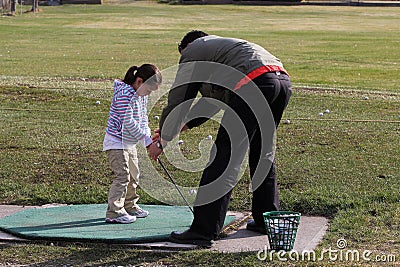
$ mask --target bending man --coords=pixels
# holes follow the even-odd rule
[[[171,232],[170,240],[175,243],[194,244],[206,247],[211,246],[213,240],[217,238],[223,226],[232,190],[236,183],[239,170],[246,153],[249,148],[249,164],[253,190],[252,205],[252,219],[247,224],[247,230],[265,233],[263,213],[279,209],[279,200],[273,151],[274,135],[291,95],[291,86],[289,77],[280,60],[260,46],[241,39],[227,38],[207,34],[201,31],[191,31],[185,35],[177,48],[181,54],[180,63],[174,84],[168,95],[168,104],[163,110],[160,122],[160,141],[152,144],[148,151],[153,160],[158,158],[166,144],[180,131],[199,126],[223,108],[224,113],[214,146],[211,152],[210,161],[203,172],[194,208],[194,219],[190,228],[184,232]],[[192,103],[199,92],[204,96],[192,107]]]

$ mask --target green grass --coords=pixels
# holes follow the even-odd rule
[[[144,2],[126,2],[122,4],[106,3],[101,6],[76,6],[42,7],[40,13],[0,18],[0,204],[39,205],[49,203],[105,203],[112,175],[101,146],[112,92],[112,79],[122,77],[129,66],[150,62],[164,69],[178,63],[176,44],[187,30],[198,28],[214,34],[247,39],[262,45],[280,58],[290,73],[295,89],[289,106],[284,115],[291,123],[281,125],[278,131],[277,164],[282,208],[299,211],[303,214],[325,216],[330,219],[329,231],[318,248],[318,254],[325,248],[334,247],[338,238],[345,238],[350,249],[370,250],[377,254],[396,254],[399,261],[400,204],[400,117],[399,63],[400,58],[398,26],[400,22],[400,9],[380,7],[256,6],[175,6]],[[70,244],[39,244],[11,245],[0,245],[0,264],[22,264],[94,266],[104,265],[259,266],[266,263],[258,260],[255,253],[221,254],[204,251],[169,253],[146,252],[117,247]],[[187,142],[180,147],[187,158],[194,159],[200,156],[198,145],[209,133],[215,136],[218,124],[210,121],[202,127],[184,133],[181,138]],[[249,211],[251,206],[251,195],[248,191],[249,176],[247,171],[233,192],[230,210]],[[167,165],[178,183],[190,187],[198,184],[201,173],[189,173]],[[149,116],[151,129],[158,127],[153,115],[159,115],[166,99],[161,99]],[[140,189],[141,203],[160,203]],[[313,265],[349,265],[326,260]],[[285,266],[289,265],[276,260],[271,264]],[[308,262],[291,262],[292,265],[308,265]],[[146,179],[146,168],[142,168],[142,179]],[[318,117],[326,109],[332,113]]]
[[[176,6],[156,4],[145,2],[132,2],[131,4],[94,6],[73,6],[43,7],[42,12],[38,14],[27,14],[13,18],[1,18],[0,31],[2,35],[1,62],[2,75],[11,76],[70,77],[84,77],[109,78],[120,77],[129,65],[145,62],[154,62],[162,68],[169,67],[177,62],[176,44],[187,30],[195,28],[206,30],[211,33],[247,39],[264,46],[284,62],[294,81],[298,83],[349,86],[353,88],[390,90],[395,91],[399,82],[397,72],[400,52],[397,48],[399,40],[398,34],[399,14],[398,8],[344,7],[290,7],[268,6],[264,7],[240,6]]]

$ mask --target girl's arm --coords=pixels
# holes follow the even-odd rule
[[[132,99],[129,104],[127,108],[125,113],[122,118],[123,124],[123,138],[124,138],[133,142],[135,141],[137,142],[147,136],[149,136],[147,127],[141,127],[140,122],[140,116],[143,116],[143,112],[146,112],[141,107],[139,101],[136,99]]]

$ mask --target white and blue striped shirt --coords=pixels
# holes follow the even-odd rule
[[[143,141],[145,146],[151,144],[151,132],[148,125],[147,104],[148,96],[141,96],[137,95],[133,87],[119,80],[114,80],[114,94],[110,108],[109,117],[107,123],[106,134],[103,146],[103,150],[114,149],[120,149],[127,148],[134,145],[139,141]]]

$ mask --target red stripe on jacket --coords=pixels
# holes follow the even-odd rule
[[[265,65],[267,66],[262,66],[254,70],[249,73],[239,81],[236,85],[234,89],[235,91],[239,89],[243,86],[247,84],[259,76],[265,73],[272,72],[282,72],[287,74],[286,70],[283,67],[271,65]]]

